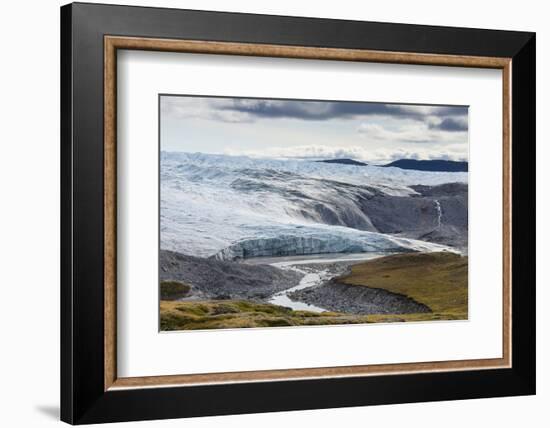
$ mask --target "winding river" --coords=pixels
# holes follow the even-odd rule
[[[295,271],[304,274],[304,276],[298,285],[273,295],[268,302],[280,306],[289,307],[294,310],[305,310],[315,312],[323,312],[327,310],[313,305],[312,305],[290,299],[288,295],[289,293],[321,284],[330,278],[329,270],[322,270],[312,273],[293,265],[289,265],[281,268]]]
[[[304,256],[296,256],[248,259],[245,263],[252,264],[268,264],[286,270],[292,270],[296,272],[304,274],[298,285],[277,293],[272,296],[267,302],[281,306],[288,307],[294,310],[303,310],[315,312],[325,312],[327,309],[293,300],[288,295],[295,291],[323,284],[332,278],[334,274],[330,269],[324,267],[326,264],[358,262],[369,260],[389,255],[391,253],[384,253],[373,252],[369,253],[347,253],[327,254]],[[316,264],[323,265],[318,269],[311,269],[311,266]],[[302,265],[308,265],[308,269],[300,266]]]

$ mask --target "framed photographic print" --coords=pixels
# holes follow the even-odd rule
[[[75,424],[535,394],[535,35],[531,33],[75,3],[61,8],[62,248],[61,354],[62,420]]]

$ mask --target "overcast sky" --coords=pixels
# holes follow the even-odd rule
[[[161,96],[161,150],[254,156],[259,157],[306,159],[350,158],[375,163],[383,163],[402,158],[468,160],[468,108],[463,106],[435,106],[353,102],[342,102],[233,98],[181,96]]]

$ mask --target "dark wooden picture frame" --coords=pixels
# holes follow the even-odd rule
[[[61,189],[62,193],[61,220],[61,340],[61,419],[73,424],[334,407],[533,394],[535,389],[535,35],[530,33],[226,13],[86,4],[77,3],[61,7]],[[130,49],[181,52],[474,67],[502,69],[503,77],[503,268],[503,357],[499,359],[359,366],[136,378],[117,378],[116,365],[116,49]]]

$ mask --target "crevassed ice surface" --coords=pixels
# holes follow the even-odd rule
[[[378,233],[361,209],[368,197],[377,194],[404,196],[416,194],[409,186],[418,184],[434,185],[452,182],[467,182],[467,173],[427,172],[372,166],[357,166],[306,161],[259,159],[240,156],[161,152],[161,197],[160,214],[161,248],[202,257],[214,256],[221,259],[232,259],[246,257],[352,252],[389,251],[433,251],[445,248],[440,245]]]

